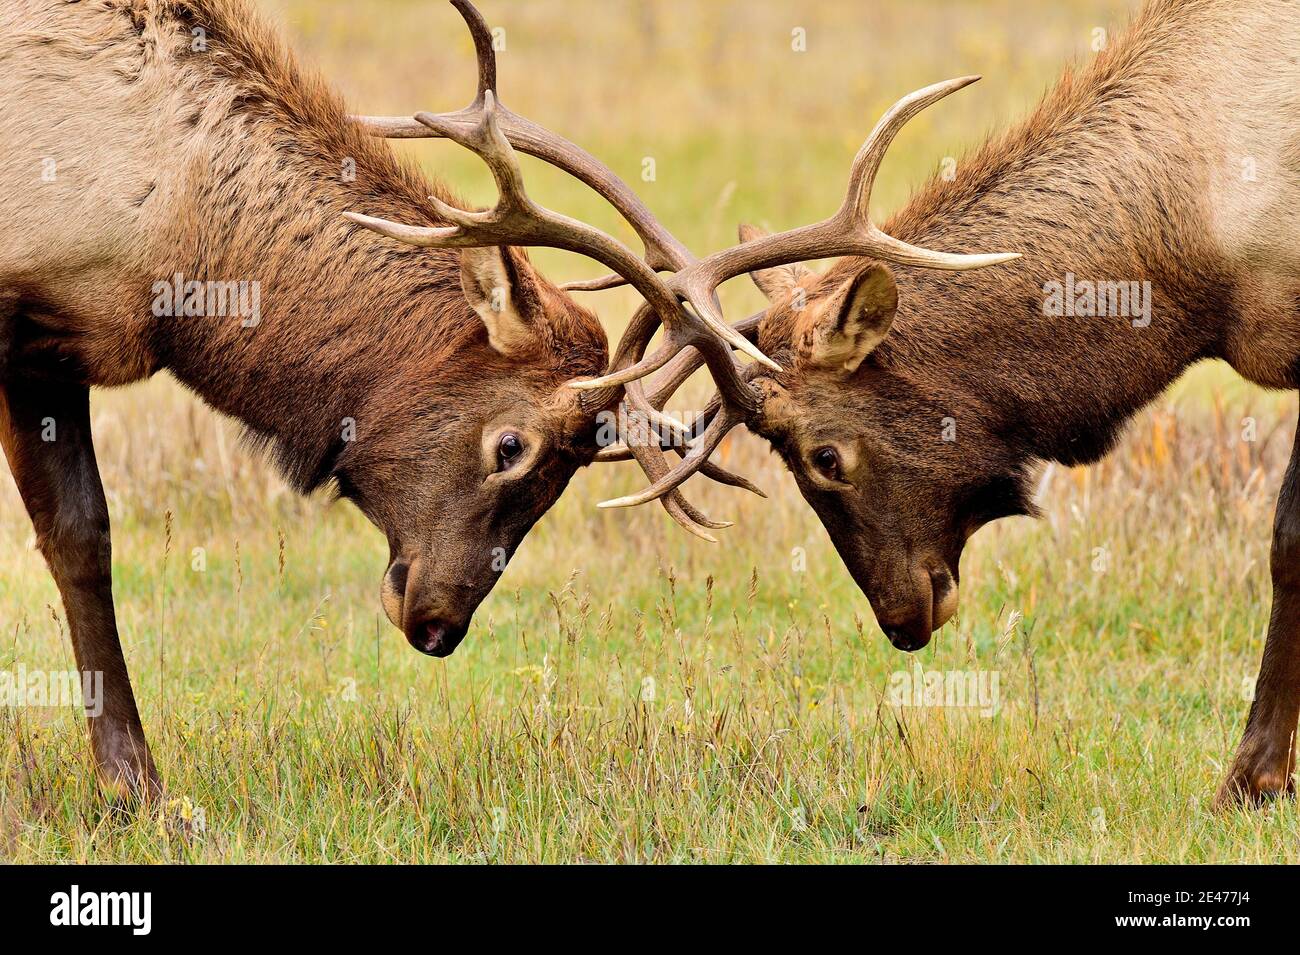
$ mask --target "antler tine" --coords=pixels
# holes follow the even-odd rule
[[[710,460],[706,460],[700,468],[698,473],[717,483],[747,491],[765,500],[768,496],[762,488],[750,481],[742,475],[728,470]],[[686,452],[679,448],[675,448],[678,454],[684,458]]]
[[[653,483],[637,494],[602,502],[598,506],[604,508],[634,506],[679,493],[680,485],[696,473],[700,473],[718,482],[746,489],[764,498],[766,494],[742,476],[734,474],[711,461],[711,455],[731,430],[748,420],[748,413],[729,402],[719,391],[690,426],[691,432],[704,431],[690,441],[686,452],[679,445],[672,448],[683,458],[678,465],[666,471],[658,449],[653,449],[659,467],[647,467],[646,456],[630,437],[626,446],[605,449],[603,460],[623,460],[635,456]],[[642,380],[629,387],[629,400],[638,399],[660,408],[704,362],[698,352],[689,350],[681,353],[666,367],[652,398],[645,398]],[[754,337],[765,313],[760,312],[735,325],[736,332]],[[747,383],[759,369],[755,365],[743,372]]]
[[[598,453],[597,460],[606,461],[635,460],[657,489],[661,481],[671,478],[672,472],[662,454],[662,438],[652,429],[641,428],[641,422],[637,422],[625,432],[625,443],[613,448],[607,448]],[[710,542],[717,542],[705,529],[718,529],[732,526],[731,522],[713,521],[691,504],[681,493],[679,488],[673,487],[655,495],[661,504],[673,519],[692,534]],[[746,479],[706,460],[699,468],[700,472],[721,483],[746,489],[765,497],[763,492]],[[639,381],[628,385],[629,397],[641,404],[646,400]],[[678,444],[673,447],[684,457],[690,452],[683,452]]]
[[[608,448],[598,452],[597,459],[605,461],[635,459],[652,483],[664,477],[670,470],[660,451],[662,439],[656,429],[643,420],[626,421],[627,426],[623,430],[624,443],[613,449]],[[677,489],[658,499],[672,519],[692,534],[715,544],[717,539],[707,530],[729,527],[731,523],[713,521],[688,502]],[[632,383],[628,389],[636,389],[639,383]],[[617,450],[617,455],[608,452]]]
[[[704,359],[696,348],[687,348],[676,354],[652,381],[654,392],[647,400],[650,408],[662,410],[674,393],[697,371],[704,366]],[[709,404],[693,423],[682,428],[693,439],[708,422],[721,406],[722,396],[716,392]],[[743,478],[728,473],[711,465],[707,465],[700,471],[718,481],[749,489],[762,496],[767,496]],[[733,325],[734,330],[755,343],[759,327],[766,314],[765,309]],[[631,455],[624,446],[610,446],[598,454],[597,461],[623,461],[631,459]],[[674,424],[681,425],[676,419],[670,419]]]
[[[344,213],[349,219],[390,237],[422,247],[455,248],[495,245],[545,245],[590,256],[629,276],[629,281],[655,309],[677,310],[677,303],[654,272],[621,242],[586,224],[538,205],[527,194],[514,150],[500,128],[495,95],[487,89],[475,125],[450,127],[447,137],[479,155],[490,168],[499,191],[498,205],[489,211],[473,212],[458,209],[435,197],[429,197],[438,215],[453,225],[442,227],[413,227],[353,213]]]
[[[497,90],[497,66],[492,37],[486,21],[469,0],[451,0],[452,4],[461,15],[470,30],[475,49],[478,73],[477,101],[482,101],[485,92]]]
[[[649,411],[660,410],[685,381],[704,365],[704,358],[693,346],[677,353],[654,381],[655,393],[647,399],[644,379],[629,383],[625,390],[626,405],[647,415]],[[637,434],[627,434],[624,443],[604,448],[596,455],[596,462],[616,462],[636,459],[654,485],[669,473],[669,469],[653,447],[636,447]],[[742,476],[723,468],[706,457],[698,464],[698,472],[716,482],[749,491],[761,497],[767,496],[763,490]],[[721,408],[723,400],[721,394],[716,394],[707,407],[685,431],[692,441],[702,427],[706,427]],[[736,332],[751,340],[755,337],[766,311],[749,316],[734,326]],[[667,444],[684,460],[689,451],[682,448],[680,434],[673,434]],[[664,503],[681,495],[676,490],[659,499]],[[688,508],[690,504],[682,497],[680,502]],[[658,461],[652,461],[650,455],[655,455]],[[673,517],[681,523],[677,514]]]
[[[677,390],[677,384],[670,387],[661,386],[654,396],[646,398],[644,381],[636,381],[627,385],[626,402],[634,412],[638,411],[654,423],[660,439],[657,443],[661,448],[666,445],[680,456],[685,457],[686,451],[716,414],[722,404],[721,396],[716,394],[704,411],[688,426],[669,416],[667,420],[674,426],[668,430],[650,415],[661,412],[667,399]],[[766,493],[747,479],[706,459],[699,468],[700,473],[718,483],[740,488],[765,498]],[[628,435],[623,448],[625,455],[620,457],[608,454],[603,457],[604,461],[625,460],[634,456],[630,447],[642,433],[640,429],[632,435]],[[702,363],[702,359],[697,359],[697,369]],[[653,482],[657,477],[648,475]]]
[[[725,404],[709,424],[704,433],[693,444],[679,463],[647,488],[635,494],[602,502],[598,506],[602,508],[624,507],[640,505],[675,492],[682,483],[700,470],[724,437],[737,425],[744,422],[745,416]]]
[[[500,194],[496,208],[482,212],[468,212],[430,196],[436,212],[451,226],[415,227],[354,213],[345,213],[346,218],[381,234],[421,247],[444,248],[502,245],[549,246],[588,255],[623,274],[646,302],[633,324],[649,333],[623,336],[612,367],[624,366],[613,376],[573,383],[580,390],[600,390],[630,382],[663,366],[680,350],[692,345],[702,352],[723,391],[751,409],[757,399],[741,380],[728,346],[713,331],[718,319],[703,321],[681,307],[665,282],[622,243],[591,226],[541,207],[528,197],[513,149],[499,127],[495,95],[489,89],[484,95],[480,121],[472,128],[448,127],[447,136],[482,157],[494,176]],[[651,358],[636,362],[661,318],[667,327],[668,339]],[[647,411],[648,417],[672,425],[655,411]],[[744,341],[726,325],[726,336]]]
[[[638,329],[630,325],[620,342],[615,361],[610,364],[615,370],[605,376],[575,383],[573,387],[585,390],[596,390],[619,386],[644,377],[663,367],[675,354],[692,345],[704,352],[704,359],[730,399],[750,409],[756,406],[756,396],[744,386],[737,391],[739,368],[728,352],[733,348],[746,354],[761,364],[778,372],[782,368],[724,321],[716,293],[716,285],[710,286],[697,278],[697,270],[702,261],[693,259],[691,264],[663,281],[674,297],[690,305],[691,310],[680,309],[694,320],[689,330],[682,330],[666,322],[668,336],[664,344],[649,357],[629,364],[627,358],[642,355],[656,329],[654,324]],[[591,282],[593,288],[614,287],[604,277]],[[726,371],[728,363],[733,373]]]
[[[671,361],[663,367],[659,375],[652,382],[655,389],[651,401],[657,407],[662,408],[675,392],[697,371],[705,364],[702,356],[696,349],[686,349],[673,357]],[[766,313],[766,308],[734,324],[733,329],[748,340],[756,342],[758,331]]]
[[[608,274],[594,279],[570,282],[561,284],[560,288],[565,291],[583,291],[590,292],[606,290],[626,285],[627,281],[617,274]]]
[[[696,259],[658,220],[620,177],[577,145],[498,104],[496,109],[498,126],[510,144],[569,173],[605,197],[641,238],[645,251],[645,262],[650,272],[681,270]],[[440,137],[458,141],[476,122],[487,92],[496,90],[496,60],[490,31],[480,12],[467,0],[451,0],[469,28],[474,41],[479,72],[478,93],[473,104],[457,112],[441,114],[417,113],[414,120],[394,117],[352,117],[376,135],[395,138]],[[734,339],[718,314],[703,301],[692,301],[698,315],[703,327],[695,335],[711,334],[776,369],[775,363],[742,339]],[[629,366],[621,380],[609,378],[584,387],[599,388],[613,387],[654,371],[658,366],[648,361]],[[618,276],[575,285],[595,290],[636,283],[620,269],[604,261]],[[720,351],[710,350],[709,366],[721,362]],[[674,349],[683,347],[680,340],[673,341]],[[665,325],[672,325],[657,308]]]
[[[344,214],[351,220],[387,236],[419,246],[445,248],[506,244],[541,244],[582,252],[634,273],[648,272],[648,267],[614,239],[590,227],[540,207],[528,197],[511,147],[498,126],[494,93],[485,90],[480,124],[468,130],[457,128],[449,131],[449,137],[480,155],[492,171],[500,196],[497,208],[484,212],[467,212],[430,197],[438,214],[453,225],[438,227],[414,227],[353,213]],[[674,443],[690,439],[688,428],[647,401],[633,378],[626,384],[628,403],[654,427],[667,431]],[[676,520],[697,534],[699,526],[717,528],[731,525],[712,522],[679,496],[663,499],[664,506]],[[647,314],[653,307],[666,308],[660,289],[642,273],[630,279],[649,304],[640,311]],[[633,454],[653,482],[669,470],[658,457],[659,468],[647,466],[660,451],[648,448]],[[745,479],[712,465],[708,470],[725,483],[753,488]],[[735,376],[735,364],[723,347],[727,370]],[[666,347],[655,360],[666,362],[674,352]]]
[[[741,475],[723,468],[710,460],[700,467],[699,473],[718,483],[748,491],[765,499],[768,495],[758,486]],[[601,449],[593,460],[597,463],[615,463],[634,460],[634,456],[628,444],[621,443]],[[687,452],[679,447],[671,449],[683,458]]]
[[[711,543],[718,543],[716,538],[706,529],[721,529],[732,526],[730,522],[718,522],[710,520],[684,498],[679,490],[675,489],[658,499],[675,522],[694,535]],[[633,442],[628,445],[629,451],[652,481],[656,481],[669,473],[669,468],[657,446]]]
[[[668,325],[665,342],[648,357],[642,357],[658,326],[658,318],[653,314],[640,309],[622,336],[610,364],[611,371],[602,377],[572,382],[571,388],[600,393],[646,377],[664,367],[689,348],[695,348],[703,364],[707,364],[720,392],[731,402],[750,413],[758,408],[758,396],[743,378],[741,367],[730,354],[731,347],[742,348],[748,354],[763,354],[722,319],[716,296],[710,294],[707,308],[685,313],[696,320],[690,327]],[[760,364],[779,371],[781,367],[764,356]],[[667,284],[672,288],[675,283],[670,278]]]
[[[733,377],[714,376],[719,389],[708,408],[688,427],[661,412],[666,401],[707,359],[699,348],[689,346],[678,350],[666,345],[643,363],[666,369],[653,398],[646,397],[643,378],[630,374],[624,386],[624,407],[639,418],[621,448],[602,450],[598,460],[613,461],[635,458],[650,480],[654,496],[665,505],[678,494],[677,487],[697,471],[717,482],[747,490],[761,497],[767,495],[749,480],[710,461],[709,456],[722,438],[720,433],[702,455],[696,449],[698,430],[711,422],[720,407],[728,407],[735,423],[748,419],[755,409],[756,395],[742,372],[729,356],[727,367]],[[669,469],[662,456],[664,437],[645,442],[639,433],[643,422],[669,434],[667,444],[683,458],[677,468]],[[649,320],[644,308],[637,314],[624,337],[614,364],[615,368],[631,343],[644,343],[640,332]],[[733,334],[754,333],[762,313],[739,324]],[[682,450],[684,441],[692,448],[688,451]],[[683,497],[680,504],[690,507]]]

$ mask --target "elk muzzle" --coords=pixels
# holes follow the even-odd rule
[[[895,648],[908,652],[915,652],[927,646],[933,634],[952,618],[958,607],[958,588],[955,574],[946,567],[935,568],[919,562],[907,567],[892,586],[879,579],[875,588],[860,580],[859,584],[867,595],[880,627]]]
[[[421,557],[410,561],[399,558],[390,563],[381,587],[381,602],[390,621],[403,632],[412,647],[422,653],[436,657],[448,657],[464,638],[479,601],[467,592],[472,588],[462,585],[449,586],[425,579],[425,562]]]

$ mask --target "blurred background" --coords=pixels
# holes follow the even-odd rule
[[[174,797],[206,811],[207,835],[161,823],[106,829],[82,808],[91,800],[82,728],[72,713],[0,712],[0,857],[225,860],[553,859],[1181,861],[1295,858],[1295,809],[1223,825],[1203,809],[1240,733],[1268,611],[1267,550],[1272,503],[1289,448],[1295,398],[1248,389],[1222,368],[1205,367],[1138,416],[1116,454],[1091,469],[1049,469],[1042,482],[1045,520],[1012,519],[979,532],[963,560],[962,614],[916,659],[893,652],[784,469],[756,438],[735,434],[720,453],[769,491],[767,502],[697,481],[687,489],[713,516],[738,521],[714,547],[687,537],[657,507],[597,512],[594,502],[641,486],[634,465],[587,469],[525,542],[456,655],[445,662],[418,657],[383,617],[377,596],[387,548],[349,505],[296,498],[225,422],[165,378],[94,397],[96,440],[113,518],[118,615],[147,729]],[[699,254],[733,243],[739,220],[784,229],[823,218],[840,204],[851,157],[884,108],[912,89],[964,73],[986,78],[912,121],[891,151],[873,196],[880,221],[949,158],[1018,120],[1072,60],[1084,59],[1132,13],[1129,0],[1022,2],[943,0],[630,0],[607,3],[481,0],[489,24],[503,28],[499,89],[508,106],[584,146],[629,180],[670,229]],[[459,109],[475,89],[473,47],[456,11],[433,0],[264,0],[301,57],[342,89],[356,113],[393,114]],[[8,475],[0,474],[0,666],[72,666],[61,608]],[[999,671],[1004,708],[992,722],[931,709],[882,716],[883,688],[893,672],[915,666]],[[530,192],[545,205],[634,239],[598,196],[525,156]],[[491,179],[477,159],[449,143],[396,144],[475,203],[492,201]],[[636,301],[618,290],[584,297],[617,336]],[[555,281],[598,275],[596,264],[542,250],[534,257]],[[745,279],[724,289],[726,313],[739,319],[763,302]]]

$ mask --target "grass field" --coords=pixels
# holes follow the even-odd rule
[[[640,472],[622,465],[581,474],[520,550],[456,656],[437,662],[412,652],[378,607],[385,542],[350,506],[295,498],[224,422],[165,379],[96,397],[95,432],[113,519],[118,622],[170,804],[160,813],[111,814],[95,794],[81,719],[73,710],[0,709],[0,859],[20,861],[1299,862],[1300,815],[1294,802],[1223,816],[1208,805],[1241,731],[1268,615],[1268,527],[1296,416],[1294,396],[1260,393],[1207,366],[1137,418],[1119,449],[1100,466],[1044,474],[1044,520],[1009,520],[978,533],[964,557],[961,614],[916,658],[892,650],[789,477],[754,437],[735,436],[722,453],[769,490],[768,502],[709,485],[691,488],[709,512],[738,521],[716,547],[688,538],[656,508],[598,513],[593,502],[640,485]],[[651,207],[698,252],[729,242],[740,218],[785,227],[822,217],[840,201],[849,159],[881,110],[901,93],[948,76],[982,71],[985,81],[916,120],[896,144],[876,194],[884,214],[943,159],[1019,116],[1072,56],[1087,56],[1096,29],[1121,23],[1129,2],[652,2],[606,4],[482,1],[488,20],[507,26],[501,97],[514,108],[584,144],[638,183]],[[364,113],[457,108],[473,90],[472,55],[455,12],[429,0],[268,1],[304,57],[321,65]],[[8,475],[0,478],[0,669],[72,667],[63,613]],[[893,704],[890,683],[914,669],[997,674],[997,711]],[[534,162],[526,169],[539,200],[613,230],[621,227],[599,201]],[[487,173],[451,145],[403,145],[478,201],[491,196]],[[537,256],[555,278],[593,275],[595,266],[555,252]],[[615,331],[634,305],[622,292],[590,298]],[[736,317],[758,306],[758,294],[738,281],[723,300]],[[791,51],[793,28],[807,30],[807,52]],[[655,182],[639,182],[643,158],[655,158]]]

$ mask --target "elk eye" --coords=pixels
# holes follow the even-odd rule
[[[507,432],[500,437],[498,447],[498,465],[500,470],[506,470],[516,462],[525,450],[522,439],[515,433]]]
[[[812,456],[812,463],[822,475],[831,480],[840,480],[841,461],[838,453],[833,447],[824,447],[814,452]]]

